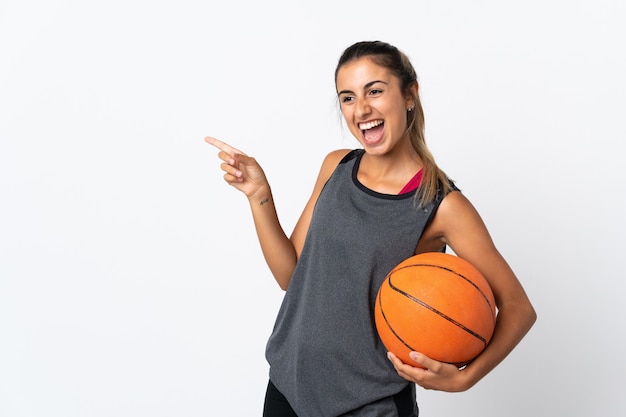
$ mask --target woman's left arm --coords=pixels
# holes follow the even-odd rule
[[[523,287],[508,264],[496,248],[484,223],[475,208],[463,194],[455,190],[444,198],[425,234],[451,248],[456,255],[466,260],[476,267],[487,279],[494,294],[498,311],[495,329],[491,341],[483,352],[465,368],[459,370],[456,366],[435,361],[417,352],[411,353],[411,357],[425,369],[404,364],[391,353],[390,359],[400,376],[425,388],[453,392],[465,391],[474,385],[494,368],[509,354],[528,332],[536,320],[536,313]]]

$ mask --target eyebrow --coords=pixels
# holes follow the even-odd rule
[[[384,81],[380,80],[375,80],[367,83],[365,85],[363,89],[365,90],[377,83],[381,83],[387,85],[388,85],[388,83]],[[350,90],[343,90],[339,92],[338,91],[338,95],[354,93]]]

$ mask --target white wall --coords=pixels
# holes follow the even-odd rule
[[[477,206],[498,245],[520,277],[539,313],[538,323],[508,359],[469,392],[457,394],[418,391],[422,415],[517,416],[623,416],[626,412],[624,269],[625,198],[623,166],[626,100],[625,7],[621,0],[539,1],[370,1],[308,2],[142,1],[0,0],[0,416],[260,416],[268,369],[263,350],[282,296],[263,262],[244,197],[223,183],[215,151],[203,142],[204,135],[218,136],[260,159],[271,181],[283,225],[290,232],[310,191],[322,157],[333,148],[357,146],[342,126],[334,103],[333,70],[340,52],[353,41],[379,39],[396,44],[412,58],[420,77],[429,144],[439,162]]]

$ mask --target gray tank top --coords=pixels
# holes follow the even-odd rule
[[[270,365],[270,379],[287,399],[299,417],[326,417],[339,416],[369,404],[380,404],[381,412],[367,415],[384,415],[382,399],[394,395],[406,387],[407,381],[398,376],[387,357],[385,348],[377,334],[374,321],[374,304],[378,288],[390,270],[403,260],[413,255],[419,239],[441,200],[442,196],[420,208],[415,197],[416,191],[400,195],[381,194],[367,188],[358,181],[356,175],[364,150],[358,149],[349,153],[339,164],[325,185],[317,201],[301,255],[279,311],[273,331],[267,343],[266,357]]]

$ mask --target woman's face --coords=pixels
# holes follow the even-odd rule
[[[387,69],[374,63],[371,59],[365,57],[350,62],[342,66],[337,73],[336,86],[341,109],[347,125],[352,133],[369,154],[385,154],[395,147],[401,140],[408,140],[406,111],[414,106],[413,101],[410,97],[405,97],[400,88],[400,80]]]

